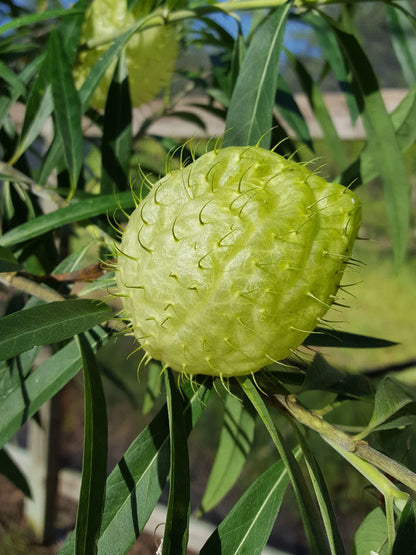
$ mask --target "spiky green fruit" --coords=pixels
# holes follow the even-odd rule
[[[133,212],[123,235],[118,262],[117,282],[127,317],[131,319],[132,329],[147,355],[180,372],[230,376],[252,373],[271,363],[285,358],[304,341],[333,302],[360,225],[360,203],[351,191],[339,185],[327,182],[301,165],[258,147],[230,147],[207,153],[189,165],[167,175],[156,183],[148,195]]]
[[[135,33],[127,44],[125,50],[132,106],[136,107],[152,100],[171,79],[178,52],[178,41],[176,28],[170,26],[157,26]],[[80,51],[74,70],[74,78],[77,88],[81,87],[92,68],[101,56],[109,47],[111,43],[105,43],[106,38],[112,41],[117,34],[121,34],[128,29],[139,19],[146,15],[149,7],[141,1],[132,11],[127,11],[126,0],[93,0],[86,11],[81,33],[81,44],[97,39],[103,42],[101,46]],[[104,108],[115,65],[115,61],[105,73],[91,100],[91,106],[97,109]]]

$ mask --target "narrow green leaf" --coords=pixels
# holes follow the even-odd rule
[[[185,400],[181,396],[172,370],[168,369],[165,375],[169,424],[170,450],[170,477],[169,496],[162,548],[162,555],[186,555],[189,532],[190,502],[190,488],[189,459],[184,419]]]
[[[69,381],[74,377],[81,367],[81,355],[74,339],[67,345],[36,368],[18,388],[14,388],[0,403],[0,448],[5,445],[25,422],[37,412],[44,402],[52,397]],[[107,336],[101,328],[96,327],[92,331],[92,335],[88,337],[92,348],[97,351],[107,340]]]
[[[47,119],[52,112],[53,106],[51,88],[49,78],[48,57],[46,56],[43,60],[36,78],[30,92],[26,106],[25,114],[17,148],[12,160],[13,164],[21,156],[39,135]]]
[[[363,431],[356,436],[356,439],[362,439],[389,419],[401,409],[415,401],[405,390],[402,386],[389,377],[387,376],[381,380],[377,387],[375,397],[373,412],[370,421]]]
[[[316,346],[346,348],[382,348],[397,345],[397,343],[392,341],[374,337],[334,330],[328,330],[324,328],[317,327],[313,334],[309,335],[304,342],[305,345]]]
[[[135,32],[144,24],[142,19],[135,23],[132,27],[117,38],[96,63],[91,70],[79,91],[79,96],[82,108],[82,113],[88,109],[90,100],[107,69],[111,64],[120,54],[124,46]],[[61,135],[56,135],[41,170],[39,180],[40,184],[46,184],[48,178],[53,169],[61,165],[63,157],[64,147],[63,141]]]
[[[391,233],[396,265],[401,264],[404,259],[407,247],[409,220],[409,186],[403,160],[392,122],[387,112],[380,93],[378,81],[373,69],[362,47],[354,34],[348,32],[326,15],[322,14],[335,33],[341,49],[353,76],[354,91],[363,121],[371,154],[379,170],[383,183],[386,202],[387,216]]]
[[[0,246],[0,273],[5,272],[13,272],[22,269],[22,267],[12,252],[8,249],[4,247]]]
[[[330,549],[331,555],[341,555],[345,554],[345,549],[340,534],[333,509],[332,504],[324,477],[316,459],[302,433],[293,421],[292,425],[295,429],[302,451],[316,496]]]
[[[156,361],[152,360],[146,367],[146,385],[145,394],[143,402],[142,409],[143,414],[148,414],[153,407],[156,400],[160,395],[161,387],[161,381],[160,376],[161,372],[161,368],[160,364]]]
[[[38,70],[44,58],[44,52],[37,57],[25,66],[19,75],[19,78],[26,87],[32,78]],[[13,106],[20,96],[20,92],[15,90],[12,94],[6,96],[6,95],[0,97],[0,127],[3,126],[4,121],[7,119],[11,106]]]
[[[390,115],[401,152],[404,153],[412,146],[416,139],[416,85],[415,85]],[[380,170],[373,158],[368,144],[366,144],[357,160],[345,170],[337,180],[338,181],[348,186],[352,185],[354,188],[363,183],[368,182],[376,178],[379,174]]]
[[[243,377],[238,379],[245,393],[252,403],[264,424],[279,453],[288,473],[294,490],[309,546],[312,554],[323,555],[329,553],[325,538],[316,511],[316,507],[312,500],[309,488],[305,480],[298,464],[289,450],[285,443],[282,435],[276,427],[272,418],[259,392],[249,377]]]
[[[303,89],[307,97],[314,114],[322,130],[326,143],[339,167],[342,168],[347,165],[347,158],[344,149],[326,105],[324,98],[319,88],[302,62],[296,58],[293,54],[286,50],[288,59],[297,75]]]
[[[10,88],[12,93],[18,94],[19,96],[26,97],[26,88],[20,77],[18,76],[2,62],[0,60],[0,78],[4,80],[8,84]]]
[[[169,470],[169,424],[166,404],[147,427],[134,440],[108,478],[106,488],[106,497],[98,548],[99,553],[103,555],[112,555],[116,553],[127,553],[145,526],[165,486]],[[187,435],[198,420],[208,400],[211,387],[200,383],[194,390],[188,385],[182,386],[182,393],[186,402],[184,414]],[[72,554],[74,546],[73,534],[60,553],[64,555]]]
[[[0,319],[0,359],[9,359],[37,345],[44,345],[62,341],[87,330],[111,317],[112,313],[107,305],[92,300],[82,299],[58,301],[31,308],[8,315]]]
[[[246,491],[209,538],[200,551],[200,555],[207,555],[230,554],[237,555],[260,554],[266,544],[280,509],[289,481],[288,473],[283,461],[278,461],[267,469]]]
[[[381,508],[378,507],[369,513],[361,524],[354,537],[354,555],[368,555],[372,552],[381,554],[381,550],[387,543],[387,525],[386,518]]]
[[[68,273],[76,271],[81,268],[82,262],[85,258],[88,252],[91,248],[94,243],[95,246],[95,242],[93,243],[89,243],[79,250],[70,254],[55,267],[53,272],[54,274],[61,273]]]
[[[129,188],[130,163],[132,143],[132,111],[129,87],[124,54],[122,54],[117,63],[109,90],[105,109],[101,150],[101,162],[102,166],[101,179],[101,193],[111,193],[118,190],[125,190]]]
[[[34,348],[8,361],[4,360],[0,361],[0,403],[10,395],[17,390],[21,390],[22,386],[29,375],[32,367],[39,352],[39,347],[34,347]]]
[[[356,101],[352,89],[351,79],[345,68],[344,60],[334,33],[322,17],[317,13],[310,11],[304,15],[302,19],[311,25],[315,32],[315,36],[322,51],[322,58],[328,62],[338,82],[341,91],[344,95],[350,115],[351,120],[354,124],[358,117],[359,113]]]
[[[87,6],[87,0],[79,0],[69,9],[71,13],[61,20],[58,27],[58,31],[62,38],[65,52],[70,65],[74,63],[77,53],[81,32],[82,25],[84,20],[85,10]]]
[[[261,138],[260,147],[269,148],[270,144],[270,136],[269,132],[271,127],[275,94],[279,69],[279,64],[286,24],[292,1],[288,2],[277,9],[266,21],[255,35],[243,61],[239,76],[234,88],[226,120],[226,133],[224,139],[225,146],[256,145]]]
[[[412,555],[412,553],[416,544],[416,502],[411,499],[409,499],[401,514],[397,529],[396,538],[393,546],[392,555]]]
[[[31,499],[31,494],[29,485],[23,473],[10,456],[6,449],[2,448],[4,449],[0,449],[0,473],[4,476],[27,497]]]
[[[305,144],[313,151],[314,149],[307,124],[290,89],[288,84],[283,75],[279,73],[275,100],[278,111],[300,140]]]
[[[244,40],[240,21],[237,21],[238,25],[238,32],[233,44],[231,60],[230,77],[230,89],[231,95],[236,83],[240,72],[244,57],[245,48],[244,45]]]
[[[43,161],[39,174],[38,181],[41,186],[45,186],[53,170],[56,170],[57,174],[61,173],[65,168],[65,161],[63,149],[63,142],[61,137],[57,132],[53,138],[52,142],[48,149]]]
[[[403,75],[407,82],[409,87],[412,87],[416,81],[416,63],[415,59],[416,45],[416,36],[414,32],[414,28],[405,14],[393,7],[386,4],[385,8],[386,12],[386,16],[390,31],[390,35],[396,55],[402,69]],[[406,8],[411,13],[411,5],[406,1],[401,0],[400,5]]]
[[[89,198],[71,204],[48,214],[42,215],[31,221],[23,224],[11,230],[0,237],[0,245],[7,246],[11,246],[34,238],[67,224],[80,221],[121,208],[125,209],[135,207],[134,200],[132,192],[125,192],[118,195],[93,195]]]
[[[77,339],[82,356],[84,383],[84,435],[83,458],[80,495],[75,528],[75,553],[82,555],[92,555],[97,553],[97,544],[105,496],[105,488],[107,472],[107,417],[104,393],[94,354],[88,341],[85,336],[79,335]]]
[[[72,72],[72,68],[67,58],[61,37],[58,33],[52,31],[50,35],[50,47],[48,55],[49,72],[56,122],[59,133],[63,141],[65,158],[70,177],[71,196],[74,194],[81,169],[83,156],[83,137],[81,127],[81,119],[82,111],[80,98],[74,84]]]
[[[0,27],[0,35],[14,29],[40,22],[55,19],[61,17],[70,16],[74,14],[73,10],[61,9],[48,10],[40,13],[32,14],[16,18],[1,26]]]
[[[204,513],[209,511],[220,502],[222,498],[226,495],[236,482],[249,454],[254,437],[255,425],[255,419],[251,410],[237,397],[233,395],[227,395],[224,405],[224,417],[217,452],[201,504],[200,512]]]

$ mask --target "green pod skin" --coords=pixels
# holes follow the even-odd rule
[[[180,372],[228,377],[253,373],[270,363],[284,359],[306,339],[333,302],[360,226],[361,214],[360,203],[351,191],[340,185],[329,183],[303,166],[259,147],[229,147],[207,153],[186,167],[172,172],[157,182],[132,214],[123,236],[118,261],[117,282],[126,315],[131,321],[131,328],[147,355]]]
[[[132,106],[137,107],[154,99],[157,95],[171,80],[178,52],[178,32],[173,26],[157,26],[135,33],[125,47],[126,62],[129,78],[129,84]],[[111,42],[91,49],[81,50],[74,68],[74,80],[77,88],[81,87],[92,68],[103,54],[109,47],[115,35],[121,34],[150,11],[151,2],[142,1],[131,11],[127,11],[125,0],[93,0],[86,10],[80,38],[81,45],[89,40],[98,39],[104,41],[107,37]],[[91,106],[97,109],[104,109],[116,62],[110,65],[103,77],[91,100]]]

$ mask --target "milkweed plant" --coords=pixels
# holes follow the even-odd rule
[[[24,423],[81,371],[84,383],[84,445],[80,495],[76,523],[60,553],[128,553],[144,529],[158,501],[168,499],[157,553],[176,555],[187,554],[190,519],[208,514],[233,490],[235,502],[200,548],[200,554],[260,554],[273,533],[284,540],[286,530],[275,521],[287,502],[298,509],[308,552],[315,554],[400,554],[413,552],[416,541],[415,467],[399,448],[383,442],[383,430],[394,430],[398,438],[415,434],[414,393],[390,375],[350,373],[331,364],[333,348],[375,349],[394,345],[395,337],[375,337],[344,330],[332,313],[348,319],[348,301],[357,280],[365,280],[365,270],[353,249],[366,236],[359,193],[376,179],[382,186],[387,228],[397,269],[405,263],[410,217],[410,183],[403,157],[416,139],[415,13],[409,1],[227,0],[222,2],[193,0],[80,0],[68,8],[49,6],[29,13],[13,3],[13,18],[1,25],[1,208],[0,269],[3,315],[0,319],[0,434],[3,453],[0,470],[19,487],[27,482],[6,447]],[[113,352],[129,341],[129,357],[137,363],[138,390],[144,391],[143,423],[117,465],[107,473],[108,425],[101,367],[95,358],[102,348]],[[406,89],[400,104],[389,114],[385,108],[375,64],[363,44],[360,22],[373,10],[384,24]],[[337,472],[357,471],[377,495],[352,538],[347,538],[321,450],[338,453]],[[189,435],[206,425],[206,414],[220,410],[217,445],[209,475],[197,478],[205,484],[204,493],[191,503]],[[320,86],[327,75],[337,85],[352,123],[361,119],[366,137],[360,152],[352,155],[339,136]],[[320,47],[319,61],[301,57],[288,38],[292,23],[303,24]],[[322,131],[326,155],[320,158],[294,91],[300,85]],[[259,433],[273,454],[267,467],[258,463],[254,451]],[[342,416],[365,404],[365,416],[351,428]],[[207,121],[215,120],[222,130],[215,138],[207,136]],[[37,357],[47,344],[49,356]],[[196,59],[191,70],[186,57]]]

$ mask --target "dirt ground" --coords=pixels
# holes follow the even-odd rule
[[[34,535],[24,517],[24,495],[12,485],[7,479],[0,475],[0,555],[56,555],[61,548],[74,523],[77,509],[76,504],[68,498],[62,497],[58,498],[58,507],[56,517],[56,538],[54,542],[48,545],[39,545],[36,541]],[[143,534],[128,553],[132,555],[155,555],[158,546],[156,538],[148,534]]]

